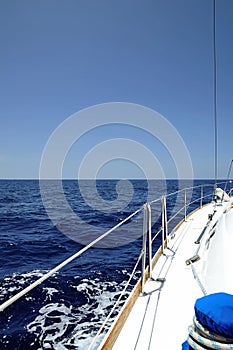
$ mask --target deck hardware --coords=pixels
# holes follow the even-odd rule
[[[205,232],[207,227],[208,227],[208,222],[206,225],[197,239],[194,243],[196,244],[200,244],[200,242]]]
[[[145,276],[146,264],[146,260],[147,246],[148,244],[148,262],[149,274],[148,278],[151,278],[152,268],[152,253],[151,232],[151,208],[149,203],[145,203],[143,207],[144,212],[143,223],[143,237],[142,258],[142,267],[141,271],[142,287],[141,285],[142,291],[141,289],[142,294],[144,294]]]
[[[169,236],[169,237],[171,240],[175,238],[176,234],[174,230],[173,230]]]
[[[215,229],[213,230],[212,230],[210,235],[207,241],[206,242],[206,246],[210,246],[209,245],[211,239],[214,235],[216,231]]]
[[[158,277],[155,281],[157,282],[164,283],[166,280],[166,278]]]
[[[200,244],[200,242],[205,232],[205,231],[210,224],[211,221],[212,221],[214,214],[215,216],[216,210],[214,210],[213,214],[208,214],[208,221],[204,228],[203,229],[201,233],[197,239],[194,243],[196,244]],[[213,227],[217,224],[215,222],[215,225]],[[211,215],[211,219],[210,218]]]
[[[198,255],[194,255],[194,256],[186,260],[186,264],[187,266],[199,260],[200,260],[200,256]]]
[[[200,208],[204,207],[203,206],[203,184],[200,188]]]
[[[147,216],[148,234],[148,260],[149,274],[149,278],[153,277],[152,276],[152,256],[152,234],[151,227],[152,229],[151,216],[151,207],[149,203],[147,205]]]
[[[218,219],[213,226],[212,229],[213,230],[216,226],[218,222]]]
[[[175,255],[175,251],[168,247],[164,250],[163,254],[164,256],[169,257],[174,257]]]
[[[141,288],[141,292],[143,295],[144,290],[145,280],[145,274],[146,256],[146,249],[147,235],[147,231],[148,227],[147,226],[147,204],[144,204],[143,209],[144,213],[143,220],[143,238],[142,255],[142,259],[141,276],[142,283]]]
[[[186,188],[184,191],[184,220],[186,223],[187,219],[187,201]]]
[[[164,252],[164,250],[167,246],[167,235],[168,231],[167,218],[166,199],[165,195],[164,197],[163,195],[161,198],[161,206],[162,224],[162,252]]]
[[[208,214],[211,215],[212,215],[212,217],[210,221],[210,218],[206,225],[202,231],[200,235],[194,243],[196,244],[200,244],[200,242],[208,226],[209,226],[212,219],[214,215],[216,212],[215,210],[213,214]],[[217,220],[213,226],[212,225],[212,230],[214,229],[218,221]]]

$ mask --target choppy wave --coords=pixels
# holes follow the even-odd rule
[[[64,276],[57,274],[53,276],[48,286],[39,286],[37,291],[32,292],[25,296],[24,300],[18,302],[18,307],[12,305],[7,312],[8,316],[6,321],[7,327],[1,331],[1,339],[0,341],[1,349],[13,349],[17,340],[20,340],[21,348],[26,349],[30,344],[30,349],[54,349],[58,350],[73,349],[87,349],[95,335],[106,318],[124,286],[128,275],[128,271],[125,270],[116,272],[122,281],[120,283],[114,280],[105,280],[106,276],[100,272],[96,272],[90,277],[86,278],[82,278],[75,276],[66,281],[64,286]],[[46,271],[35,270],[29,273],[19,274],[14,274],[3,279],[0,289],[0,297],[1,301],[18,292],[38,278],[42,276]],[[105,328],[105,333],[111,324],[111,318]],[[17,317],[25,322],[17,322]],[[38,307],[38,300],[41,302],[39,309]],[[96,344],[101,340],[103,333]],[[7,330],[8,335],[3,333]],[[15,321],[11,321],[14,316]],[[20,314],[16,313],[20,310]],[[17,331],[16,326],[19,327]]]

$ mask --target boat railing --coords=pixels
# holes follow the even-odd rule
[[[128,221],[138,213],[141,211],[141,208],[136,211],[123,220],[113,227],[94,240],[77,252],[52,269],[45,274],[27,287],[4,302],[0,305],[0,312],[15,302],[33,289],[53,275],[60,270],[65,266],[80,256],[85,252],[96,244],[110,234],[119,227],[126,223]]]
[[[178,217],[179,226],[182,221],[186,221],[189,213],[199,208],[202,208],[204,204],[214,199],[214,191],[216,184],[202,184],[192,187],[184,188],[180,190],[161,197],[148,203],[144,204],[142,208],[143,212],[143,218],[142,231],[143,235],[142,242],[142,249],[138,259],[133,269],[133,275],[141,260],[141,277],[139,284],[138,294],[144,295],[146,293],[144,289],[145,284],[148,279],[152,279],[152,273],[154,256],[152,252],[153,244],[160,237],[160,254],[164,254],[165,250],[167,247],[168,238],[172,236],[178,227],[177,223],[170,229],[167,227]],[[167,201],[173,197],[179,196],[183,197],[182,203],[176,211],[168,219],[168,214]],[[161,224],[156,230],[152,238],[152,221],[152,214],[154,205],[160,205],[161,214],[160,218]],[[89,350],[94,349],[98,337],[102,332],[103,334],[106,324],[105,320],[88,349]],[[200,195],[192,199],[192,194],[195,189],[196,193],[200,188]],[[217,184],[218,186],[222,187],[225,185],[225,181]],[[117,305],[119,304],[117,299],[117,303],[113,305],[113,310],[115,310]],[[134,277],[131,273],[129,281]],[[121,294],[119,299],[122,299],[123,294]],[[205,193],[205,189],[207,189],[207,193]],[[101,349],[105,349],[104,345]],[[190,192],[191,196],[187,194]],[[124,293],[126,290],[124,287]],[[112,311],[110,313],[112,316]]]
[[[94,240],[70,257],[49,271],[30,285],[0,305],[0,311],[2,311],[7,307],[15,302],[57,272],[62,268],[81,255],[123,225],[128,222],[139,213],[143,211],[142,228],[142,247],[141,251],[129,277],[129,278],[112,309],[97,333],[96,336],[88,350],[92,350],[96,337],[105,332],[109,326],[108,322],[116,308],[119,304],[125,294],[128,293],[128,288],[131,281],[139,267],[141,261],[141,278],[139,282],[140,289],[140,293],[144,294],[144,287],[146,280],[152,277],[153,259],[153,246],[156,241],[157,250],[159,246],[162,254],[167,247],[168,239],[171,238],[175,231],[179,222],[186,221],[190,212],[198,208],[202,208],[205,203],[214,199],[214,189],[216,184],[203,184],[192,187],[188,187],[160,197],[150,202],[146,203],[137,210],[113,227]],[[153,210],[160,214],[156,221],[153,219]],[[220,187],[226,188],[226,181],[217,184]],[[232,192],[231,183],[229,180],[230,186],[230,193]],[[198,189],[200,189],[198,194]]]

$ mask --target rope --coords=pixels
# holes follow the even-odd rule
[[[226,350],[233,349],[233,338],[228,338],[218,334],[202,326],[195,316],[193,320],[193,325],[189,326],[189,330],[188,343],[191,347],[193,349],[198,350],[209,349]]]

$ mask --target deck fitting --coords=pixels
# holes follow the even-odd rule
[[[198,255],[194,255],[194,256],[186,260],[186,265],[189,265],[199,260],[200,260],[200,256]]]
[[[164,283],[166,280],[166,278],[159,277],[154,281]]]

